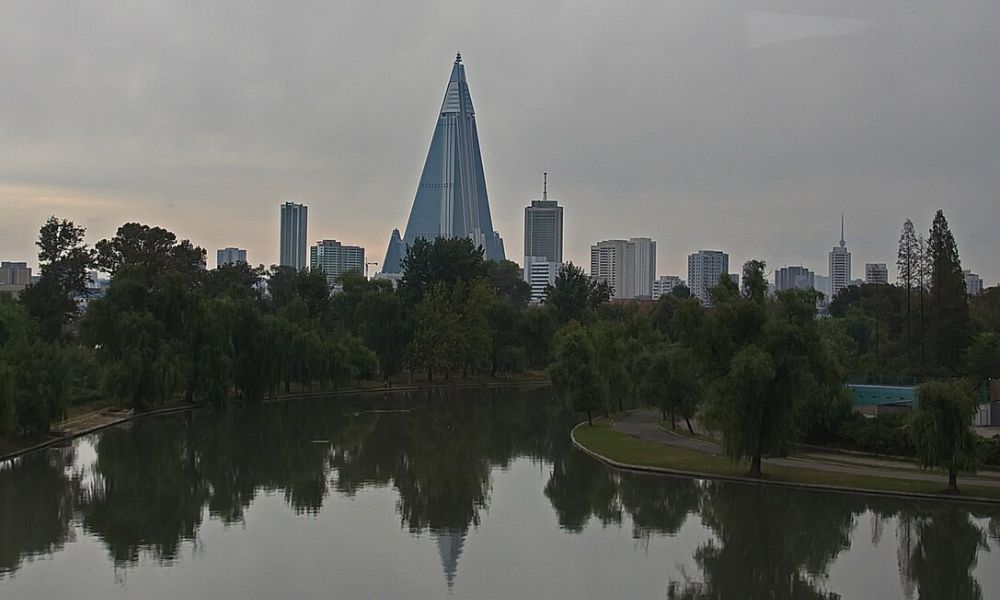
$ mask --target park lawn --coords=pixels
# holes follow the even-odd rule
[[[686,449],[662,445],[641,440],[610,428],[606,419],[600,419],[592,426],[583,425],[574,430],[574,436],[578,443],[596,453],[615,461],[635,466],[660,468],[684,472],[694,475],[734,477],[744,478],[751,482],[775,482],[850,488],[875,491],[932,494],[940,494],[944,497],[953,498],[957,496],[942,494],[945,482],[919,481],[849,473],[843,473],[770,465],[765,458],[763,479],[745,478],[748,465],[744,462],[734,464],[727,458]],[[1000,500],[1000,488],[969,485],[961,485],[960,496],[988,498]]]

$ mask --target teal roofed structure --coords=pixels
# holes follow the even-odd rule
[[[503,260],[505,256],[502,239],[493,229],[474,109],[460,52],[456,57],[404,234],[393,233],[383,261],[382,273],[398,273],[407,248],[419,237],[430,239],[441,237],[470,237],[477,246],[483,247],[486,259]]]

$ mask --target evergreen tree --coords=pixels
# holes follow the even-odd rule
[[[928,249],[930,260],[930,305],[931,313],[929,334],[935,366],[953,372],[957,372],[970,336],[970,320],[966,289],[956,242],[940,209],[935,216],[928,241]]]
[[[920,248],[913,222],[909,219],[905,219],[901,236],[900,235],[897,257],[897,265],[899,276],[899,282],[906,291],[906,347],[908,365],[912,366],[912,319],[911,314],[912,290],[918,279],[918,272],[920,268]]]

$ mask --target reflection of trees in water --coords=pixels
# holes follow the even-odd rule
[[[56,551],[70,533],[75,510],[87,531],[102,539],[116,564],[132,563],[145,553],[164,562],[175,558],[182,542],[194,540],[207,506],[210,515],[227,523],[239,522],[258,493],[280,493],[295,512],[318,513],[331,487],[349,495],[367,486],[394,486],[399,494],[398,509],[403,525],[415,532],[429,530],[447,541],[456,562],[463,538],[488,502],[491,467],[508,465],[514,456],[545,457],[553,440],[566,437],[548,435],[558,409],[545,401],[549,391],[491,391],[389,395],[377,402],[379,408],[414,408],[408,413],[367,412],[373,403],[370,397],[280,404],[136,421],[131,426],[106,430],[97,440],[92,482],[82,490],[79,476],[70,478],[56,453],[32,454],[0,472],[0,572],[17,568],[24,556]]]
[[[899,555],[901,576],[910,580],[903,585],[911,598],[914,586],[922,600],[945,598],[960,600],[982,598],[982,589],[972,574],[980,551],[988,551],[987,530],[974,523],[967,512],[943,505],[920,504],[912,513],[900,513],[899,520],[900,551]]]
[[[623,514],[631,518],[634,538],[677,534],[689,515],[697,514],[715,537],[694,550],[693,556],[702,577],[669,582],[667,597],[681,599],[771,598],[782,599],[827,599],[840,597],[825,582],[831,564],[851,543],[860,514],[872,515],[871,544],[879,544],[885,520],[897,519],[900,563],[903,592],[918,590],[920,598],[980,599],[981,591],[972,574],[979,551],[988,551],[987,532],[996,540],[996,514],[974,515],[990,524],[985,530],[974,523],[966,507],[935,503],[916,504],[869,497],[710,482],[679,478],[635,475],[607,469],[580,453],[568,452],[554,456],[553,471],[544,491],[555,509],[561,528],[579,533],[593,517],[604,524],[621,522]]]
[[[71,473],[75,458],[72,448],[33,453],[0,466],[0,580],[7,573],[17,570],[24,558],[53,553],[61,548],[71,534],[70,525],[75,505],[80,495],[80,478],[78,473]]]
[[[551,461],[552,471],[544,491],[565,531],[580,532],[590,519],[617,525],[628,515],[635,538],[677,534],[689,515],[698,515],[714,538],[693,552],[701,579],[671,583],[668,598],[830,598],[823,584],[831,562],[848,546],[859,514],[869,511],[874,517],[872,536],[879,537],[883,522],[897,522],[901,576],[920,597],[980,598],[982,593],[971,572],[988,538],[997,543],[1000,520],[993,511],[970,518],[967,508],[931,503],[901,503],[897,500],[787,490],[630,474],[610,470],[572,448],[567,433],[575,415],[546,400],[549,391],[485,391],[388,395],[376,403],[381,408],[414,408],[409,414],[364,412],[375,403],[369,397],[283,404],[138,421],[128,428],[107,430],[98,439],[92,481],[84,487],[70,451],[32,454],[0,471],[0,573],[16,569],[25,556],[56,552],[71,533],[74,514],[105,544],[114,561],[127,565],[146,552],[158,560],[173,560],[183,542],[194,540],[205,511],[226,523],[239,522],[258,492],[277,493],[298,513],[318,513],[330,489],[349,496],[368,486],[394,487],[398,493],[397,509],[403,526],[414,532],[430,531],[440,553],[447,582],[454,579],[466,535],[489,502],[491,470],[521,456]]]
[[[853,497],[752,486],[743,486],[713,482],[705,486],[701,504],[702,522],[714,532],[715,538],[695,549],[694,558],[703,575],[703,582],[670,585],[669,598],[837,598],[836,594],[820,589],[830,564],[842,550],[849,548],[856,514],[864,510],[864,504]]]

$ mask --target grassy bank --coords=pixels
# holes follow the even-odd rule
[[[763,479],[752,479],[744,477],[749,465],[745,463],[733,464],[729,459],[696,451],[643,441],[610,428],[607,420],[600,419],[592,426],[583,425],[574,430],[574,439],[587,450],[618,463],[643,468],[661,469],[689,475],[741,479],[756,482],[824,486],[844,489],[891,493],[940,495],[946,485],[942,482],[920,481],[858,474],[833,472],[765,464]],[[1000,501],[1000,488],[964,484],[960,497],[985,498]]]

